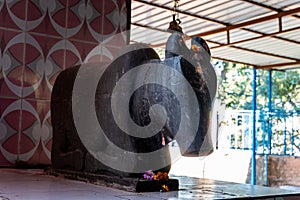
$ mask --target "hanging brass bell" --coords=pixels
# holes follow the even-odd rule
[[[173,15],[173,19],[169,24],[169,26],[167,30],[170,32],[175,31],[182,33],[183,33],[182,28],[179,24],[182,22],[178,19],[176,21],[175,19],[175,15]]]

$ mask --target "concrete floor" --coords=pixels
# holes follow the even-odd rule
[[[0,169],[0,200],[64,200],[62,199],[83,200],[97,199],[106,200],[171,200],[212,199],[237,199],[241,198],[260,199],[284,199],[293,200],[300,199],[300,192],[270,188],[249,185],[236,183],[232,183],[185,177],[177,177],[180,182],[180,190],[175,192],[169,192],[139,193],[135,193],[123,191],[78,181],[69,180],[57,177],[45,175],[43,170],[32,169],[28,170],[14,169]]]

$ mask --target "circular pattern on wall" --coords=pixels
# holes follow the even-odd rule
[[[8,1],[0,1],[0,11],[2,15],[0,19],[1,30],[0,37],[0,79],[0,99],[1,103],[0,122],[1,137],[0,142],[0,164],[12,164],[18,157],[22,160],[27,162],[50,164],[50,158],[52,135],[50,108],[49,104],[53,85],[56,78],[61,71],[67,68],[81,63],[85,60],[89,62],[113,59],[114,49],[105,46],[101,49],[97,49],[97,45],[102,42],[106,35],[110,36],[119,31],[119,10],[125,6],[125,1],[105,0],[70,1],[54,0],[30,0],[26,1],[10,0]],[[23,8],[28,7],[28,12]]]

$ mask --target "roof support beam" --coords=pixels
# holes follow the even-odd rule
[[[272,69],[281,67],[288,66],[300,65],[300,61],[295,61],[297,62],[282,63],[276,64],[265,66],[256,66],[257,69]],[[290,66],[289,69],[291,69]]]
[[[271,56],[284,59],[292,60],[296,61],[300,61],[300,60],[296,59],[296,58],[280,55],[266,52],[254,50],[253,49],[249,49],[245,48],[232,45],[229,47],[241,50],[246,51],[253,53],[255,53],[263,55]],[[206,41],[212,43],[216,44],[220,44],[220,43],[208,40]],[[213,49],[212,47],[211,49]]]
[[[230,24],[228,24],[224,23],[220,21],[209,18],[202,16],[197,15],[184,11],[183,11],[179,9],[180,10],[177,10],[178,13],[193,17],[200,19],[201,19],[212,22],[226,26]],[[152,6],[163,9],[171,11],[173,11],[173,8],[166,6],[157,4],[143,0],[133,0],[135,1],[143,4]]]
[[[214,56],[211,57],[214,59],[221,60],[222,61],[229,62],[233,63],[246,65],[249,66],[253,66],[253,64],[239,61],[228,59],[218,57]]]
[[[278,12],[278,13],[268,16],[248,21],[233,25],[229,24],[216,20],[202,16],[196,15],[185,11],[179,10],[177,10],[178,13],[183,14],[190,16],[219,24],[226,26],[226,27],[213,30],[197,34],[190,36],[205,36],[214,34],[222,32],[229,31],[234,29],[241,28],[266,21],[267,21],[278,18],[279,19],[285,16],[292,15],[300,12],[300,8],[290,9],[292,10],[283,11],[279,9],[275,9],[269,6],[265,5],[249,0],[242,0],[265,8],[271,9],[270,10]],[[148,2],[144,0],[134,0],[134,1],[148,5],[160,8],[171,11],[173,11],[173,8],[162,5],[160,5],[150,2]]]
[[[234,29],[241,28],[247,31],[254,32],[256,32],[255,31],[248,29],[244,28],[244,27],[258,23],[278,18],[278,20],[284,16],[292,15],[296,13],[300,12],[300,8],[298,8],[286,11],[281,11],[277,9],[272,8],[250,0],[244,0],[244,1],[258,5],[278,12],[279,13],[275,14],[257,19],[244,22],[239,24],[231,25],[223,23],[219,21],[204,17],[179,10],[178,12],[182,14],[184,14],[197,18],[213,22],[223,25],[227,27],[217,29],[210,31],[192,35],[189,37],[198,36],[205,36],[209,35],[223,32],[227,32],[227,45],[231,45],[230,43],[229,32]],[[172,11],[172,8],[163,5],[159,5],[151,2],[148,2],[144,0],[134,0],[137,1],[137,2],[156,7]],[[270,37],[274,37],[277,39],[283,39],[280,37],[276,37],[275,34],[273,35],[267,35]],[[262,34],[262,38],[266,36],[261,33],[257,32],[255,33]],[[162,44],[158,44],[155,46],[160,46],[164,45],[163,43]],[[287,41],[290,42],[297,43],[297,41]],[[147,27],[144,25],[140,25],[138,26],[143,26]],[[148,29],[151,26],[147,26]],[[281,32],[277,32],[278,35]],[[138,24],[133,24],[136,25]]]
[[[213,47],[210,49],[221,48],[219,47],[229,46],[233,48],[254,53],[256,53],[264,55],[276,57],[291,60],[298,61],[300,61],[294,58],[280,55],[276,54],[259,51],[235,46],[233,45],[236,44],[241,43],[241,41],[235,43],[227,44],[223,44],[216,42],[208,40],[206,41],[212,43],[219,45],[220,46],[214,47]],[[152,30],[153,30],[164,32],[168,32],[166,31],[161,29],[150,27],[149,27],[142,25],[134,23],[133,25],[138,26],[145,28],[149,28]],[[164,45],[166,43],[159,43],[161,44],[152,45],[154,44],[150,45],[155,48],[156,47],[160,47]],[[260,39],[261,38],[270,36],[272,34],[267,34],[265,35],[256,37],[256,39]],[[295,28],[291,29],[288,31],[300,29],[300,27]],[[242,41],[243,42],[249,41],[254,39],[252,38]]]
[[[162,29],[156,28],[146,25],[142,25],[138,23],[131,23],[132,25],[140,27],[149,29],[162,32],[166,32],[166,33],[169,31]]]
[[[261,3],[253,1],[254,0],[241,0],[243,1],[254,5],[259,6],[263,8],[265,8],[273,11],[280,12],[283,10],[277,9],[275,8]]]
[[[241,1],[247,2],[254,5],[259,6],[263,8],[264,8],[274,11],[278,12],[282,12],[283,11],[282,9],[278,9],[264,4],[257,2],[256,2],[252,0],[243,0]],[[292,16],[298,18],[300,17],[296,15],[295,15]]]
[[[202,37],[219,33],[225,34],[228,40],[221,43],[213,41],[207,41],[216,44],[219,46],[211,47],[211,49],[215,49],[227,46],[231,48],[238,49],[244,51],[262,55],[270,56],[278,58],[285,59],[281,63],[273,64],[266,66],[254,66],[255,68],[262,69],[276,69],[281,68],[285,66],[295,66],[295,68],[300,66],[300,58],[295,57],[291,57],[288,55],[282,55],[272,52],[258,51],[252,48],[245,48],[238,45],[239,44],[264,38],[271,37],[280,40],[298,45],[300,44],[300,41],[295,40],[291,38],[285,38],[285,35],[279,35],[288,32],[296,31],[300,30],[300,26],[288,29],[283,28],[283,20],[285,16],[292,16],[295,20],[300,19],[299,15],[300,13],[300,7],[295,8],[290,10],[276,8],[269,5],[257,2],[254,0],[241,0],[250,4],[264,8],[267,12],[269,9],[268,16],[253,19],[235,24],[220,21],[206,16],[202,16],[197,13],[190,13],[189,14],[190,10],[178,10],[178,12],[186,16],[189,16],[193,18],[215,23],[220,25],[221,28],[217,28],[213,30],[197,33],[189,36],[184,39],[189,39],[194,36],[198,36]],[[271,20],[278,20],[278,31],[271,33],[264,33],[257,30],[253,30],[249,28],[250,26],[261,23],[270,21]],[[132,0],[138,2],[136,6],[142,6],[144,3],[144,8],[149,7],[146,9],[160,8],[160,10],[173,11],[173,7],[167,5],[170,3],[164,3],[164,4],[159,1],[137,0]],[[253,37],[232,42],[231,38],[231,30],[235,30],[238,29],[258,34]],[[138,22],[136,22],[131,25],[145,28],[144,30],[150,29],[161,32],[162,35],[167,34],[167,31],[159,28],[160,27],[154,27],[150,24],[144,25]],[[223,58],[213,57],[213,58],[231,62],[239,63],[252,66],[250,63],[243,63],[243,61],[228,60]],[[160,47],[165,45],[165,41],[156,41],[156,45],[153,40],[153,44],[148,44],[154,47]]]
[[[290,67],[296,65],[300,65],[300,61],[296,62],[281,63],[277,64],[270,65],[266,66],[255,66],[252,64],[238,61],[234,60],[226,59],[218,57],[211,57],[214,59],[221,60],[226,62],[230,62],[234,63],[241,64],[254,67],[254,68],[259,69],[269,70],[270,69],[280,69],[282,67],[288,67],[288,69],[295,69],[300,67],[294,67],[296,68]]]
[[[254,37],[242,40],[235,42],[234,42],[227,44],[220,44],[219,46],[211,47],[211,49],[214,49],[226,46],[230,46],[246,42],[255,40],[260,39],[267,37],[273,37],[277,39],[282,39],[282,40],[290,42],[296,44],[300,44],[300,42],[292,40],[288,40],[277,36],[276,35],[283,33],[285,33],[293,31],[298,30],[300,29],[300,26],[293,28],[284,30],[284,31],[272,33],[270,34],[263,34],[259,32],[258,34],[261,34],[261,36]],[[249,30],[247,29],[247,31],[251,31]],[[257,33],[256,30],[255,33]],[[252,30],[251,32],[253,32]]]
[[[193,35],[194,36],[205,36],[214,34],[229,31],[227,30],[232,30],[240,28],[242,28],[259,23],[279,18],[286,16],[295,14],[300,12],[300,7],[286,11],[280,12],[276,14],[271,15],[256,19],[240,23],[239,24],[229,25],[226,27],[217,29],[210,31],[205,32]]]
[[[270,37],[278,39],[284,41],[296,44],[300,44],[300,42],[293,40],[287,39],[279,36],[275,36],[279,34],[288,32],[293,31],[299,29],[299,27],[295,27],[295,28],[288,29],[280,31],[275,33],[271,33],[271,36]],[[254,33],[262,35],[263,36],[268,35],[270,34],[266,34],[261,32],[248,29],[242,29],[253,33]]]
[[[235,42],[226,41],[230,43],[223,44],[217,43],[220,45],[213,47],[210,48],[213,49],[214,49],[226,46],[230,46],[246,42],[263,38],[267,37],[271,37],[282,40],[292,43],[296,44],[300,44],[300,42],[298,41],[285,39],[278,36],[276,36],[276,35],[293,31],[298,30],[300,29],[300,26],[296,27],[284,30],[280,32],[276,32],[268,34],[264,34],[259,32],[247,29],[247,31],[253,32],[259,34],[261,34],[261,36],[259,36],[242,40]],[[132,23],[132,25],[136,26],[153,30],[167,33],[167,30],[151,27],[152,26],[143,25],[136,23]],[[166,43],[160,43],[152,46],[156,47],[159,47],[164,45]],[[211,42],[214,43],[216,42]]]
[[[237,49],[250,52],[255,53],[257,53],[263,55],[271,56],[279,58],[292,60],[296,61],[300,61],[300,60],[299,60],[295,58],[281,55],[270,53],[265,52],[261,51],[259,51],[251,49],[244,48],[235,46],[233,46],[231,47]]]

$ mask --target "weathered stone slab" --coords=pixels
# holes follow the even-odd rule
[[[166,185],[170,191],[177,191],[179,187],[179,181],[176,179],[172,179],[155,181],[151,181],[138,178],[131,178],[114,175],[103,174],[99,173],[93,173],[77,171],[67,170],[55,169],[49,168],[45,169],[45,173],[49,175],[60,177],[68,179],[82,181],[94,184],[113,188],[127,191],[132,192],[157,192],[162,191],[162,185]]]

